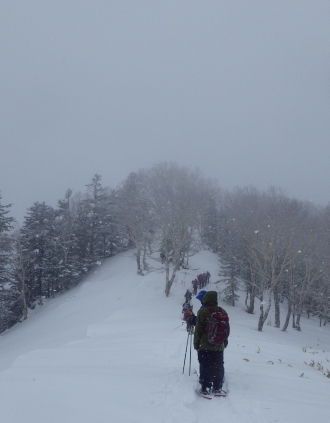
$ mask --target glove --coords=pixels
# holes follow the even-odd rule
[[[228,345],[228,339],[225,339],[224,342],[224,347],[226,348]]]
[[[198,345],[195,345],[194,343],[194,348],[197,352],[199,350]]]

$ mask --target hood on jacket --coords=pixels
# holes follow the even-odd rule
[[[203,298],[207,291],[203,290],[202,289],[196,297],[196,299],[197,299],[203,303]]]
[[[207,291],[203,297],[203,303],[206,304],[215,304],[217,305],[218,300],[217,296],[217,292],[215,291]]]

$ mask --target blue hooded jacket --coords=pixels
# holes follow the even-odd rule
[[[202,301],[203,298],[207,291],[203,290],[202,289],[196,297],[196,299],[198,299],[201,303],[201,307],[199,308],[204,308],[205,306]],[[197,316],[194,316],[193,323],[194,326],[196,324]]]
[[[205,306],[204,305],[202,301],[202,300],[204,296],[207,291],[203,290],[202,289],[196,297],[196,300],[197,298],[200,302],[201,300],[201,308]]]

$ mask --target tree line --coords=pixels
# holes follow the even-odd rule
[[[272,188],[260,193],[255,187],[241,189],[237,188],[231,192],[218,193],[207,217],[209,221],[204,237],[206,242],[219,254],[221,262],[219,274],[226,287],[223,291],[225,299],[234,306],[240,291],[240,283],[244,284],[246,311],[251,314],[256,312],[255,302],[258,298],[259,311],[258,330],[261,331],[268,320],[271,307],[274,307],[274,326],[286,331],[291,320],[293,329],[301,330],[301,314],[317,316],[320,320],[320,325],[330,321],[330,206],[324,207],[290,198],[280,189]],[[287,308],[281,327],[281,303]]]
[[[28,310],[43,302],[44,298],[51,298],[77,285],[86,274],[105,259],[124,251],[134,249],[138,274],[142,275],[151,270],[153,266],[163,266],[165,278],[165,296],[169,295],[178,270],[183,266],[189,266],[189,257],[206,246],[218,254],[221,263],[219,275],[226,288],[222,289],[225,300],[234,305],[244,286],[247,313],[256,313],[255,300],[259,300],[259,331],[267,320],[271,306],[275,309],[275,326],[280,327],[280,303],[286,303],[287,311],[282,330],[286,330],[291,319],[294,327],[300,330],[301,313],[318,316],[323,323],[329,320],[330,284],[329,247],[330,207],[320,207],[289,198],[281,190],[273,188],[264,192],[251,188],[223,191],[216,182],[204,179],[198,169],[192,170],[170,163],[161,163],[149,169],[132,173],[115,189],[103,186],[100,175],[95,174],[84,193],[74,193],[69,189],[55,207],[36,202],[27,211],[22,227],[18,228],[10,214],[10,205],[3,206],[0,199],[0,332],[27,318]]]

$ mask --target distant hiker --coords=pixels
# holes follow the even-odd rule
[[[202,288],[204,287],[204,278],[203,274],[199,274],[197,278],[199,283],[199,287]]]
[[[184,295],[185,298],[187,303],[191,303],[190,302],[192,298],[192,294],[190,290],[188,288],[186,292]]]
[[[207,271],[206,274],[206,284],[209,284],[210,280],[210,277],[211,275],[209,271]]]
[[[216,291],[207,291],[202,298],[202,303],[205,305],[198,310],[194,338],[194,347],[197,351],[198,355],[198,360],[200,364],[200,380],[201,386],[200,393],[206,395],[211,392],[216,394],[221,392],[224,376],[223,353],[224,349],[228,344],[229,329],[228,316],[225,310],[218,306]],[[222,322],[226,321],[217,327],[216,333],[212,332],[214,320],[222,315]]]
[[[183,304],[182,313],[182,318],[184,321],[184,316],[186,311],[190,309],[192,309],[192,305],[188,302],[186,302]]]
[[[193,289],[194,296],[195,295],[197,295],[198,281],[197,279],[196,279],[192,281]]]
[[[194,319],[195,315],[193,312],[193,306],[189,305],[191,306],[185,311],[183,318],[187,325],[187,332],[191,332],[193,331],[194,323]]]
[[[165,259],[166,257],[164,252],[161,252],[160,255],[161,263],[164,264],[165,263]]]
[[[204,288],[207,284],[207,275],[205,271],[203,274],[203,278]]]

